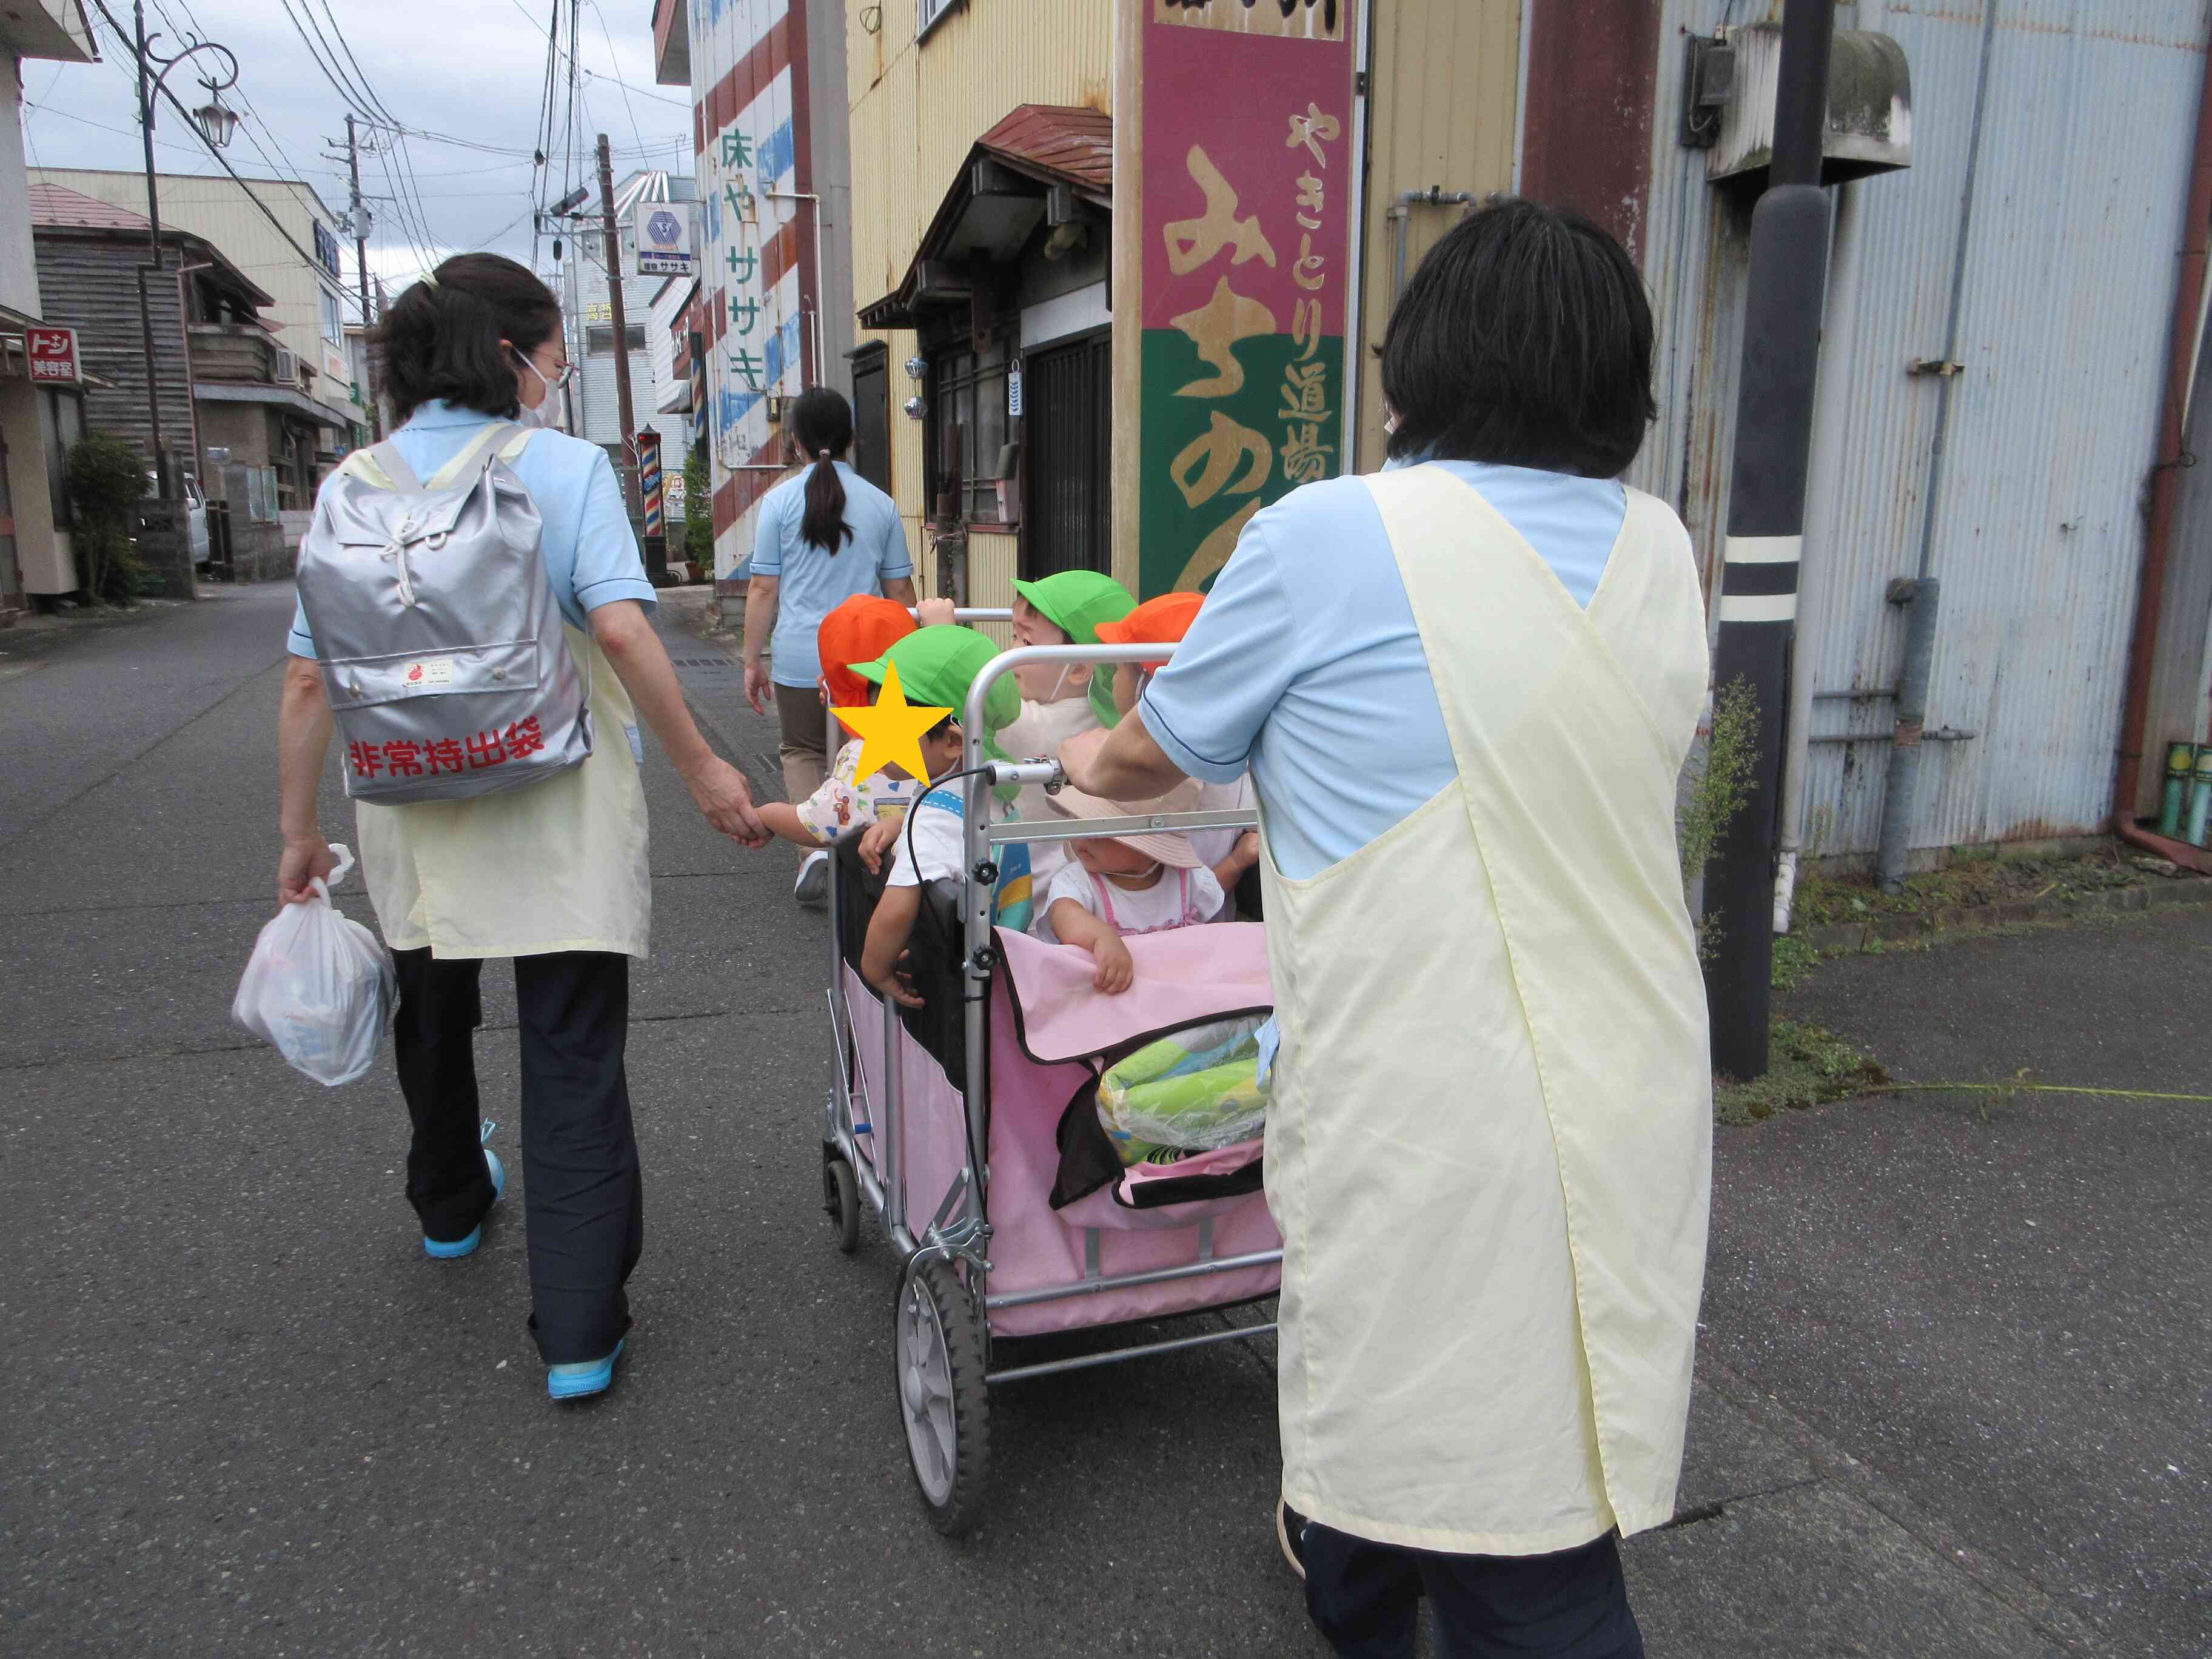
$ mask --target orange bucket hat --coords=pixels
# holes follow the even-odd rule
[[[830,611],[818,627],[817,645],[822,681],[832,708],[860,708],[872,703],[875,689],[865,678],[853,672],[850,665],[877,662],[891,645],[916,630],[917,623],[903,605],[878,595],[853,595]]]
[[[1101,644],[1170,644],[1181,642],[1198,614],[1205,597],[1197,592],[1171,592],[1145,601],[1119,620],[1097,623],[1097,631]],[[1152,672],[1165,665],[1163,661],[1141,665]]]

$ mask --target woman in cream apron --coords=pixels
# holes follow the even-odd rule
[[[651,908],[640,720],[651,728],[712,826],[750,846],[766,843],[742,775],[713,755],[694,726],[646,611],[654,602],[605,452],[557,432],[538,431],[511,464],[543,517],[542,558],[565,620],[569,646],[587,667],[594,750],[583,764],[526,789],[458,800],[357,808],[361,860],[370,897],[399,973],[395,1064],[413,1124],[406,1187],[430,1258],[447,1261],[474,1250],[505,1177],[480,1121],[471,1038],[482,1018],[477,980],[485,958],[514,959],[521,1037],[521,1133],[534,1334],[554,1399],[578,1398],[608,1387],[629,1319],[624,1287],[642,1246],[641,1184],[623,1066],[629,959],[647,955]],[[400,297],[375,337],[376,367],[399,424],[391,441],[421,478],[469,450],[495,418],[537,425],[546,400],[568,377],[557,306],[547,289],[521,265],[491,254],[450,258]],[[316,821],[316,797],[333,724],[305,610],[294,622],[280,719],[280,902],[300,902],[335,862]]]
[[[1177,654],[1114,735],[1071,744],[1066,766],[1077,787],[1122,799],[1158,793],[1182,774],[1225,782],[1249,763],[1263,816],[1263,874],[1276,1009],[1266,1188],[1285,1239],[1278,1395],[1284,1465],[1279,1528],[1316,1622],[1344,1654],[1411,1655],[1416,1601],[1429,1599],[1448,1655],[1640,1656],[1614,1540],[1668,1518],[1680,1470],[1706,1235],[1711,1103],[1705,996],[1674,843],[1674,790],[1707,689],[1704,606],[1686,532],[1664,504],[1618,483],[1650,421],[1650,317],[1638,276],[1620,246],[1583,219],[1507,201],[1474,212],[1432,250],[1390,319],[1382,374],[1394,421],[1389,469],[1304,488],[1254,517]]]

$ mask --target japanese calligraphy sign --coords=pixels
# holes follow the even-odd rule
[[[1139,331],[1117,351],[1117,405],[1136,404],[1136,421],[1117,422],[1117,446],[1135,442],[1133,486],[1125,459],[1116,512],[1136,523],[1138,581],[1144,593],[1207,586],[1255,513],[1296,487],[1344,471],[1344,394],[1354,235],[1353,54],[1347,8],[1332,0],[1127,0],[1142,63],[1117,78],[1117,167],[1123,163],[1119,128],[1132,121],[1140,180],[1137,213],[1115,215],[1117,282],[1137,285]]]
[[[784,0],[684,0],[691,8],[690,30],[698,185],[698,370],[713,465],[714,497],[694,508],[714,518],[717,574],[730,574],[751,549],[753,505],[775,482],[784,449],[772,414],[822,374],[819,283],[807,194],[815,189],[805,98],[808,82],[808,8]]]

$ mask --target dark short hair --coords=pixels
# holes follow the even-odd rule
[[[1393,309],[1381,349],[1382,388],[1398,422],[1387,446],[1391,458],[1480,460],[1599,477],[1616,477],[1632,462],[1656,409],[1651,396],[1652,317],[1642,279],[1620,242],[1581,215],[1516,198],[1494,197],[1454,227],[1431,249]]]
[[[448,258],[399,296],[369,336],[373,375],[403,422],[422,404],[439,398],[492,416],[513,417],[520,413],[515,360],[500,343],[505,339],[526,359],[560,329],[559,306],[544,283],[523,265],[496,254],[465,253]]]

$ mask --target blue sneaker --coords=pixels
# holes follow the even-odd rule
[[[555,1401],[574,1400],[604,1392],[611,1385],[616,1364],[623,1352],[626,1340],[618,1340],[613,1351],[600,1360],[550,1365],[548,1377],[549,1396]]]
[[[424,1237],[425,1253],[433,1259],[447,1260],[460,1258],[473,1253],[482,1242],[483,1228],[481,1224],[459,1241],[441,1242]],[[494,1190],[494,1204],[498,1202],[504,1191],[504,1170],[498,1157],[485,1145],[483,1150],[488,1175]],[[480,1143],[488,1141],[497,1125],[490,1121],[484,1121],[480,1130]]]

